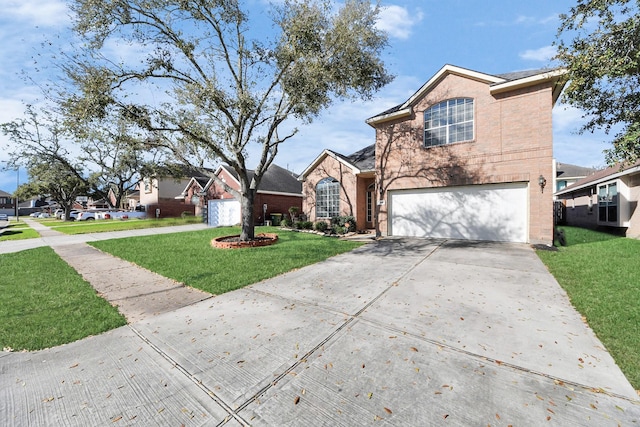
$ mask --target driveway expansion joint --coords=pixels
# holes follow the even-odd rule
[[[166,360],[185,377],[193,383],[207,395],[212,400],[227,412],[229,416],[242,425],[246,427],[250,427],[251,424],[246,421],[239,415],[237,413],[240,409],[234,410],[228,405],[211,389],[205,385],[203,381],[199,380],[196,376],[190,373],[186,368],[181,365],[173,358],[159,347],[154,344],[143,334],[131,325],[127,326],[145,343],[155,352]],[[230,419],[227,417],[217,425],[226,424]]]

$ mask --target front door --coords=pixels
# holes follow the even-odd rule
[[[375,183],[371,183],[367,188],[366,199],[366,229],[374,229],[374,221],[375,197]]]

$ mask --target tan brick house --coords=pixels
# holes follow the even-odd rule
[[[326,149],[300,176],[303,183],[303,210],[311,220],[327,219],[337,213],[355,215],[358,229],[374,227],[383,235],[413,236],[551,244],[553,237],[553,156],[552,109],[563,88],[563,70],[541,70],[491,75],[446,64],[406,101],[367,120],[376,132],[375,144],[346,157]]]
[[[556,196],[565,208],[565,223],[568,225],[594,229],[603,229],[616,232],[631,238],[640,238],[640,210],[637,205],[640,200],[640,161],[630,165],[623,166],[617,165],[596,172],[557,192]]]

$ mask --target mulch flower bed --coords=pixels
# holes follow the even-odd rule
[[[274,233],[260,233],[251,240],[249,241],[240,241],[240,235],[223,236],[215,238],[210,242],[213,248],[229,249],[239,248],[260,247],[275,244],[278,240],[278,235]]]

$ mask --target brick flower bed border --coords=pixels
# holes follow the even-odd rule
[[[211,244],[213,248],[228,249],[256,247],[268,246],[274,244],[278,241],[278,235],[274,233],[260,233],[255,236],[256,240],[240,242],[242,241],[229,241],[235,238],[239,238],[239,235],[223,236],[212,239]]]

